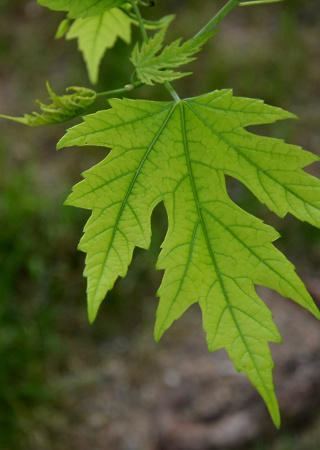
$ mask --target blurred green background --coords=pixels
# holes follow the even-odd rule
[[[70,123],[34,129],[6,121],[0,120],[0,427],[0,450],[92,448],[52,442],[62,436],[68,438],[68,428],[73,425],[68,412],[77,399],[73,386],[84,388],[94,377],[89,369],[98,364],[103,346],[115,343],[121,356],[121,341],[145,333],[152,341],[152,327],[157,303],[156,292],[162,274],[154,271],[156,257],[166,229],[166,216],[161,206],[156,209],[153,218],[153,238],[151,252],[136,250],[133,263],[126,280],[119,280],[103,305],[93,327],[87,323],[86,312],[85,281],[82,276],[85,255],[75,250],[89,213],[62,205],[72,186],[80,180],[80,173],[102,159],[106,153],[103,149],[86,148],[55,151],[55,145],[66,129],[80,120],[76,119]],[[301,121],[289,121],[260,128],[255,126],[255,131],[280,137],[320,155],[320,58],[319,41],[320,5],[318,0],[288,0],[281,3],[236,9],[219,27],[220,31],[205,48],[197,60],[187,68],[195,74],[173,84],[181,96],[188,97],[223,88],[233,88],[236,95],[261,98],[270,104],[282,107],[298,115]],[[76,41],[53,40],[56,29],[64,14],[52,12],[29,0],[0,0],[0,113],[16,116],[34,110],[34,99],[46,100],[45,81],[49,80],[54,92],[63,93],[66,87],[74,85],[90,86],[81,54],[76,51]],[[277,244],[296,265],[300,274],[311,276],[320,272],[320,239],[316,230],[289,217],[281,221],[260,205],[244,187],[232,180],[228,180],[230,195],[242,206],[278,228],[284,238]],[[225,3],[217,0],[158,0],[155,7],[143,10],[147,17],[156,19],[165,14],[176,13],[178,17],[168,31],[169,38],[192,36]],[[97,92],[122,87],[130,81],[132,68],[128,59],[131,50],[119,41],[113,50],[109,51],[102,64]],[[167,92],[161,87],[147,87],[133,93],[132,98],[169,99]],[[275,450],[295,448],[286,430],[272,445]],[[319,176],[319,168],[311,167],[310,171]],[[138,29],[133,29],[133,37],[139,39]],[[96,106],[103,109],[105,103],[103,99]],[[258,448],[272,448],[262,443]]]

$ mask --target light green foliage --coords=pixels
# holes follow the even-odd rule
[[[112,9],[101,14],[83,19],[76,19],[68,31],[66,38],[69,39],[77,38],[79,48],[83,53],[89,75],[90,80],[94,85],[98,80],[98,71],[101,60],[106,50],[113,47],[116,41],[119,37],[125,41],[128,45],[131,41],[131,27],[132,19],[117,7]]]
[[[85,233],[80,243],[80,250],[87,252],[85,275],[88,279],[88,305],[90,321],[94,320],[101,302],[119,275],[125,277],[135,246],[149,248],[151,235],[150,217],[155,206],[163,200],[168,215],[169,227],[156,268],[166,270],[158,293],[160,297],[155,328],[155,340],[196,301],[200,303],[209,351],[225,347],[237,370],[244,371],[265,400],[275,424],[279,427],[280,417],[272,379],[273,365],[267,341],[280,342],[280,338],[268,309],[255,292],[254,285],[267,286],[292,299],[319,318],[319,312],[291,264],[271,243],[278,238],[278,233],[272,228],[240,208],[229,198],[225,183],[226,174],[238,179],[248,187],[258,199],[281,217],[288,212],[315,225],[320,226],[320,181],[300,169],[319,158],[295,146],[286,144],[280,140],[254,135],[244,128],[251,125],[268,123],[295,116],[280,109],[265,105],[262,101],[233,97],[231,90],[222,90],[198,97],[177,102],[159,102],[132,100],[110,100],[111,109],[85,117],[83,123],[70,129],[57,147],[77,145],[94,145],[112,148],[110,154],[98,165],[85,172],[85,179],[75,187],[66,204],[92,210],[92,215],[85,228]]]
[[[32,114],[24,114],[24,117],[15,117],[0,115],[0,117],[12,120],[30,126],[38,126],[64,122],[84,113],[93,103],[96,99],[96,92],[90,89],[82,87],[70,87],[65,90],[70,91],[74,91],[74,93],[61,96],[57,96],[52,90],[47,81],[47,88],[52,104],[47,105],[38,100],[37,102],[40,106],[42,113],[33,112]]]
[[[83,18],[88,17],[99,14],[105,11],[124,4],[128,2],[126,0],[65,0],[37,0],[38,4],[49,8],[53,10],[62,11],[68,11],[68,18]]]
[[[209,33],[203,36],[193,39],[187,41],[180,46],[181,40],[180,38],[165,47],[159,55],[156,54],[161,51],[166,31],[166,26],[147,42],[142,43],[141,48],[136,44],[133,51],[131,60],[136,69],[137,77],[143,82],[150,85],[157,83],[164,83],[192,74],[190,73],[173,72],[172,68],[176,68],[195,60],[191,56],[201,50],[201,48],[214,33]]]
[[[71,20],[68,18],[66,18],[60,23],[56,33],[55,35],[55,39],[59,39],[63,37],[66,34],[70,27]]]

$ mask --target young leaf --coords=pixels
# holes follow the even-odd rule
[[[55,35],[55,39],[60,39],[66,34],[70,27],[70,22],[71,22],[69,18],[67,18],[62,21],[61,22],[58,27],[57,31]]]
[[[147,42],[142,43],[141,48],[136,44],[131,57],[131,61],[136,68],[136,73],[139,79],[146,84],[152,85],[154,82],[159,83],[163,83],[175,80],[190,74],[188,73],[175,72],[170,69],[179,67],[190,62],[195,59],[190,56],[200,51],[202,47],[209,38],[213,36],[216,32],[209,33],[199,37],[191,39],[180,45],[181,39],[175,41],[163,49],[157,57],[157,53],[161,50],[166,31],[166,26]]]
[[[112,10],[106,11],[101,14],[84,19],[76,19],[68,31],[66,38],[69,39],[77,38],[79,48],[83,53],[89,75],[90,80],[94,85],[98,80],[98,72],[100,63],[106,49],[113,47],[118,37],[122,38],[128,45],[131,41],[131,26],[132,20],[124,12],[117,8],[113,8]]]
[[[0,115],[0,117],[15,121],[30,126],[38,126],[64,122],[82,114],[91,106],[96,99],[96,92],[90,89],[82,87],[70,87],[65,90],[75,92],[72,94],[57,96],[52,90],[48,82],[47,83],[47,88],[52,104],[47,105],[38,100],[36,101],[40,106],[42,113],[33,112],[32,114],[24,114],[24,117],[15,117]]]
[[[88,17],[99,14],[105,11],[122,5],[128,2],[128,0],[94,0],[96,1],[88,0],[37,0],[37,3],[45,7],[47,7],[53,10],[62,11],[68,11],[68,18],[83,18]]]
[[[265,105],[262,101],[233,97],[231,90],[222,90],[192,99],[168,103],[123,99],[110,101],[112,108],[86,117],[83,123],[70,129],[57,147],[77,145],[95,145],[113,148],[106,159],[86,172],[84,180],[75,186],[66,204],[92,210],[92,215],[87,224],[79,248],[87,253],[85,275],[88,279],[88,305],[90,321],[94,320],[100,304],[118,276],[125,276],[135,245],[147,249],[150,244],[150,217],[155,206],[163,200],[168,215],[169,227],[156,268],[166,270],[159,292],[160,299],[155,329],[155,340],[195,302],[199,302],[210,351],[225,347],[237,370],[244,371],[265,400],[275,424],[279,427],[280,417],[272,379],[273,365],[267,341],[281,342],[270,312],[254,290],[254,285],[267,286],[290,298],[320,318],[320,313],[291,264],[271,243],[279,237],[276,231],[240,208],[229,198],[225,184],[225,173],[240,180],[263,202],[281,217],[288,212],[315,225],[320,226],[320,181],[300,169],[320,158],[282,141],[252,134],[244,128],[250,125],[268,123],[295,116],[280,109]]]

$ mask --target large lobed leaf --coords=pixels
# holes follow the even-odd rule
[[[83,18],[93,16],[101,13],[105,11],[122,5],[128,2],[128,0],[65,0],[37,0],[37,3],[41,5],[57,11],[68,11],[68,18]]]
[[[280,109],[265,105],[262,101],[233,97],[231,90],[221,90],[199,97],[178,102],[155,102],[123,99],[110,101],[112,108],[86,117],[83,123],[69,130],[58,146],[95,145],[113,148],[111,152],[102,162],[85,173],[85,180],[76,185],[66,204],[93,210],[79,248],[87,253],[85,274],[88,278],[88,305],[90,321],[94,319],[101,302],[119,275],[125,276],[135,245],[147,249],[150,243],[150,216],[155,205],[163,200],[168,214],[169,227],[156,268],[166,270],[158,293],[160,297],[155,329],[155,340],[195,302],[199,302],[210,351],[225,347],[237,370],[244,371],[264,399],[276,426],[281,422],[272,379],[273,364],[267,341],[280,342],[280,337],[273,322],[271,313],[255,292],[254,285],[267,286],[290,298],[320,318],[319,311],[289,262],[271,243],[278,238],[277,232],[237,206],[228,196],[225,183],[226,174],[238,179],[272,210],[282,217],[288,212],[315,225],[320,226],[320,181],[300,169],[319,158],[280,140],[257,136],[244,129],[249,125],[268,123],[295,116]]]
[[[120,38],[128,44],[131,42],[131,24],[133,21],[123,11],[118,8],[114,8],[100,14],[90,17],[82,19],[83,18],[76,19],[69,29],[66,38],[69,39],[77,38],[79,49],[83,53],[89,75],[90,80],[94,85],[98,80],[98,71],[101,60],[106,50],[113,47],[117,39]]]

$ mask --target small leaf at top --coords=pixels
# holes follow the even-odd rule
[[[24,117],[15,117],[3,115],[0,115],[0,117],[15,121],[30,126],[39,126],[64,122],[82,114],[91,106],[96,99],[96,92],[90,89],[82,87],[70,87],[65,90],[70,91],[74,91],[74,93],[61,96],[57,96],[52,90],[48,82],[47,83],[47,88],[52,104],[47,105],[38,100],[36,101],[40,106],[42,113],[33,112],[32,114],[24,114]]]
[[[208,39],[214,35],[217,31],[212,32],[196,38],[191,39],[180,45],[182,39],[178,39],[166,47],[161,51],[167,27],[164,27],[152,38],[147,42],[143,42],[140,49],[137,43],[132,53],[131,60],[136,69],[137,77],[146,84],[163,83],[178,79],[190,74],[189,72],[187,73],[176,72],[170,69],[179,67],[188,63],[196,59],[191,56],[200,51],[202,46],[206,43]],[[157,55],[160,51],[162,52]]]
[[[88,0],[37,0],[38,4],[49,8],[53,10],[60,11],[68,11],[68,18],[83,18],[88,17],[99,14],[105,11],[124,4],[128,2],[128,0],[94,0],[96,1]]]
[[[114,8],[97,15],[83,19],[76,19],[70,28],[65,39],[72,39],[77,38],[79,50],[83,53],[91,83],[95,84],[98,80],[98,72],[100,63],[106,49],[113,47],[117,39],[120,38],[128,45],[131,41],[131,27],[132,19],[119,8]]]
[[[85,275],[88,279],[88,308],[90,321],[94,319],[100,304],[118,276],[125,277],[135,246],[149,248],[151,236],[150,217],[155,206],[163,200],[168,216],[169,227],[156,267],[165,271],[158,294],[160,298],[155,328],[156,341],[193,303],[198,302],[202,311],[204,328],[210,352],[225,347],[237,370],[244,371],[265,401],[275,424],[279,427],[280,417],[272,379],[273,364],[267,341],[280,342],[280,337],[272,319],[272,315],[255,291],[254,285],[266,286],[293,300],[320,319],[320,313],[292,265],[272,243],[280,236],[275,230],[239,207],[229,197],[225,182],[225,174],[236,178],[249,188],[257,198],[282,218],[287,212],[320,228],[320,181],[301,169],[320,158],[277,139],[255,135],[245,129],[250,125],[269,123],[295,116],[280,109],[266,105],[260,100],[234,97],[231,90],[221,90],[198,97],[174,102],[158,102],[122,99],[110,100],[111,108],[85,117],[83,123],[71,128],[60,142],[59,147],[75,145],[97,145],[113,149],[106,158],[84,174],[85,179],[74,187],[67,204],[92,210],[92,214],[86,226],[79,248],[87,253]]]

